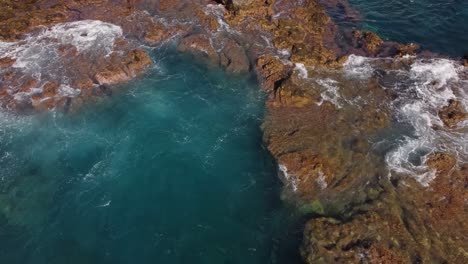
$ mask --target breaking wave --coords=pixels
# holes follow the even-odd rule
[[[22,72],[24,76],[32,77],[40,82],[36,88],[31,89],[32,93],[42,91],[43,84],[40,80],[57,80],[61,85],[59,93],[65,96],[73,96],[79,94],[79,90],[75,89],[70,86],[70,75],[64,72],[65,59],[61,53],[61,50],[69,48],[76,49],[77,55],[90,56],[109,56],[113,51],[116,39],[122,37],[122,29],[118,26],[100,21],[94,20],[84,20],[81,21],[59,24],[49,28],[27,35],[25,39],[17,42],[0,42],[0,53],[2,57],[6,57],[16,60],[12,66],[15,69]],[[19,93],[15,95],[16,97],[29,96],[30,94]]]
[[[449,153],[457,157],[459,163],[466,163],[468,159],[467,122],[461,122],[454,128],[446,128],[439,114],[440,110],[447,106],[451,100],[459,102],[462,106],[463,110],[467,112],[467,101],[468,83],[466,78],[467,74],[467,69],[455,61],[444,59],[419,59],[413,58],[391,59],[387,58],[381,59],[366,58],[352,55],[345,65],[344,70],[347,75],[356,78],[368,78],[377,72],[382,76],[380,84],[382,88],[390,91],[396,95],[396,99],[388,103],[396,124],[407,124],[412,128],[412,132],[401,131],[402,137],[395,143],[393,148],[386,154],[385,159],[390,175],[397,174],[410,175],[426,187],[432,179],[436,176],[436,172],[428,168],[425,164],[430,154],[441,152]],[[400,65],[398,67],[388,66],[395,63]]]
[[[35,34],[30,34],[23,40],[12,43],[0,42],[0,52],[6,57],[14,58],[16,61],[13,67],[22,69],[25,73],[35,73],[40,72],[44,68],[53,69],[53,66],[48,66],[61,59],[58,50],[60,46],[71,45],[75,47],[78,53],[103,53],[108,55],[112,53],[115,40],[123,35],[122,30],[119,26],[95,20],[84,20],[74,22],[59,24]]]

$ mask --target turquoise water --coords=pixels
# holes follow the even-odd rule
[[[294,263],[298,258],[298,245],[302,233],[292,212],[280,199],[280,185],[272,159],[262,147],[260,125],[262,119],[264,97],[253,80],[247,76],[229,76],[220,70],[207,68],[194,63],[191,59],[171,52],[158,51],[153,54],[157,65],[143,78],[122,87],[109,98],[86,106],[79,112],[70,114],[50,113],[28,117],[14,117],[2,113],[0,132],[0,263],[224,263]]]
[[[464,0],[348,0],[355,7],[362,17],[360,26],[365,29],[373,31],[385,38],[389,40],[406,43],[411,42],[420,44],[424,48],[436,52],[449,55],[455,57],[460,57],[468,54],[468,1]]]

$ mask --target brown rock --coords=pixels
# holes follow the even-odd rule
[[[63,57],[69,56],[73,57],[77,55],[78,53],[78,51],[76,47],[70,44],[68,45],[61,45],[57,50],[61,56],[65,56]]]
[[[454,100],[450,100],[448,105],[443,108],[439,111],[439,116],[445,125],[446,126],[450,128],[453,128],[457,126],[457,124],[467,119],[468,117],[468,113],[464,112],[464,110],[460,102]]]
[[[4,58],[0,58],[0,70],[5,69],[10,67],[14,64],[16,60],[8,57],[2,57]]]
[[[222,58],[226,58],[221,60],[221,65],[225,67],[228,72],[237,73],[247,73],[250,68],[250,64],[249,59],[245,53],[244,49],[238,44],[234,41],[230,40],[225,45],[222,51]]]
[[[194,15],[198,18],[198,22],[199,24],[205,26],[203,27],[211,31],[215,31],[218,30],[219,26],[217,19],[211,15],[208,15],[203,9],[198,6],[195,9]]]
[[[39,83],[40,82],[36,79],[30,79],[23,83],[19,89],[18,92],[24,92],[26,93],[30,92],[32,88],[37,88]]]
[[[278,58],[271,55],[264,55],[259,57],[256,64],[256,70],[262,84],[262,87],[268,91],[272,91],[279,86],[281,81],[289,76],[292,70],[292,65],[288,65],[280,61]]]
[[[144,51],[142,50],[136,49],[131,51],[127,57],[123,60],[123,63],[127,68],[131,78],[137,75],[142,73],[148,66],[152,64],[152,61],[148,54]]]
[[[397,54],[394,56],[397,57],[402,57],[408,55],[413,56],[417,54],[421,48],[419,45],[411,43],[412,44],[407,44],[405,45],[401,44],[397,44],[396,46]]]
[[[358,45],[362,46],[367,52],[372,54],[376,54],[381,46],[384,42],[379,36],[372,32],[362,32],[358,30],[353,32],[354,39],[355,38],[356,38],[359,44]]]
[[[309,197],[311,193],[319,193],[329,185],[333,180],[333,174],[331,169],[325,160],[322,158],[309,151],[303,151],[299,152],[296,152],[284,154],[279,156],[278,161],[283,171],[284,177],[286,177],[287,184],[292,184],[291,188],[294,193],[293,195],[297,195],[299,199],[305,199]]]
[[[300,251],[307,263],[386,263],[390,264],[397,263],[411,263],[412,255],[417,255],[417,247],[413,241],[410,233],[406,231],[402,220],[394,215],[385,215],[385,218],[377,213],[369,213],[357,217],[351,221],[342,222],[331,218],[320,218],[312,220],[307,224],[305,231],[305,243]],[[398,233],[398,238],[404,238],[405,241],[394,239],[395,231],[403,233]]]
[[[453,167],[454,169],[454,167],[456,163],[456,158],[450,155],[443,153],[434,153],[436,154],[432,154],[428,157],[426,162],[427,166],[437,171],[438,174],[448,174]]]
[[[175,11],[180,9],[183,7],[184,1],[180,0],[173,0],[169,1],[159,1],[159,3],[158,7],[160,11]]]
[[[97,73],[94,77],[97,82],[101,85],[106,85],[115,84],[127,81],[133,77],[143,72],[146,67],[152,63],[151,59],[147,53],[141,50],[132,50],[122,61],[120,65],[119,64],[106,67],[105,69]]]
[[[183,32],[187,31],[187,28],[177,27],[166,28],[165,26],[159,23],[153,23],[149,28],[149,30],[145,33],[144,38],[144,39],[148,44],[156,46],[162,43]]]
[[[116,84],[122,82],[127,81],[131,78],[130,77],[124,69],[120,68],[112,67],[110,67],[98,73],[93,77],[97,80],[96,81],[101,85],[108,84]]]
[[[203,34],[194,34],[196,35],[191,35],[184,38],[177,47],[178,51],[191,53],[199,58],[204,59],[208,62],[214,65],[219,65],[220,61],[219,55],[211,44],[210,38]]]
[[[43,87],[42,96],[45,97],[55,97],[57,94],[59,88],[59,84],[55,82],[47,82]]]
[[[376,53],[379,48],[384,42],[379,36],[372,32],[365,32],[363,37],[364,43],[365,48],[370,52],[372,53]]]
[[[4,73],[2,79],[2,81],[9,81],[13,78],[14,74],[12,71],[8,71]]]
[[[276,100],[267,104],[273,107],[294,107],[301,108],[307,106],[315,101],[314,99],[301,91],[296,89],[289,89],[289,86],[281,86],[276,90],[275,97]]]

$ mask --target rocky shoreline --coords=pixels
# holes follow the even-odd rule
[[[454,150],[456,144],[466,133],[467,114],[464,99],[468,71],[462,63],[441,58],[434,62],[436,56],[413,44],[406,45],[385,41],[375,34],[339,28],[326,11],[343,5],[352,18],[356,15],[345,1],[293,1],[279,0],[199,1],[103,0],[76,1],[31,0],[26,2],[4,1],[7,8],[0,13],[0,51],[8,56],[0,55],[0,104],[10,111],[24,113],[54,109],[69,111],[77,109],[85,102],[110,94],[114,86],[142,74],[153,63],[142,44],[153,48],[169,41],[177,42],[177,50],[193,54],[195,58],[215,67],[221,67],[234,74],[255,72],[268,97],[266,104],[267,112],[263,126],[265,144],[279,164],[279,175],[285,184],[283,198],[296,205],[309,220],[305,228],[301,253],[306,263],[463,263],[468,261],[467,219],[468,215],[468,168],[466,150]],[[391,152],[386,144],[397,130],[402,116],[411,123],[416,106],[420,115],[426,115],[429,124],[412,123],[417,131],[421,125],[420,138],[426,135],[429,143],[444,139],[440,144],[448,147],[424,146],[431,149],[411,162],[401,160],[404,144],[400,152]],[[434,77],[438,74],[427,67],[435,63],[442,64],[443,69],[452,71],[454,77],[440,80]],[[39,62],[34,55],[43,53],[58,59]],[[407,84],[402,91],[394,84],[400,80]],[[95,23],[87,28],[86,23]]]

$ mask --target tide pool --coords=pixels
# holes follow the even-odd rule
[[[264,96],[253,79],[246,76],[231,76],[218,69],[211,69],[193,62],[190,57],[180,55],[170,50],[153,51],[153,58],[156,63],[146,76],[116,89],[111,97],[86,105],[77,112],[65,114],[54,112],[24,117],[1,113],[0,127],[0,263],[225,263],[292,263],[299,260],[298,251],[301,235],[301,228],[291,208],[280,200],[280,185],[275,164],[262,145],[260,126],[263,115]]]

